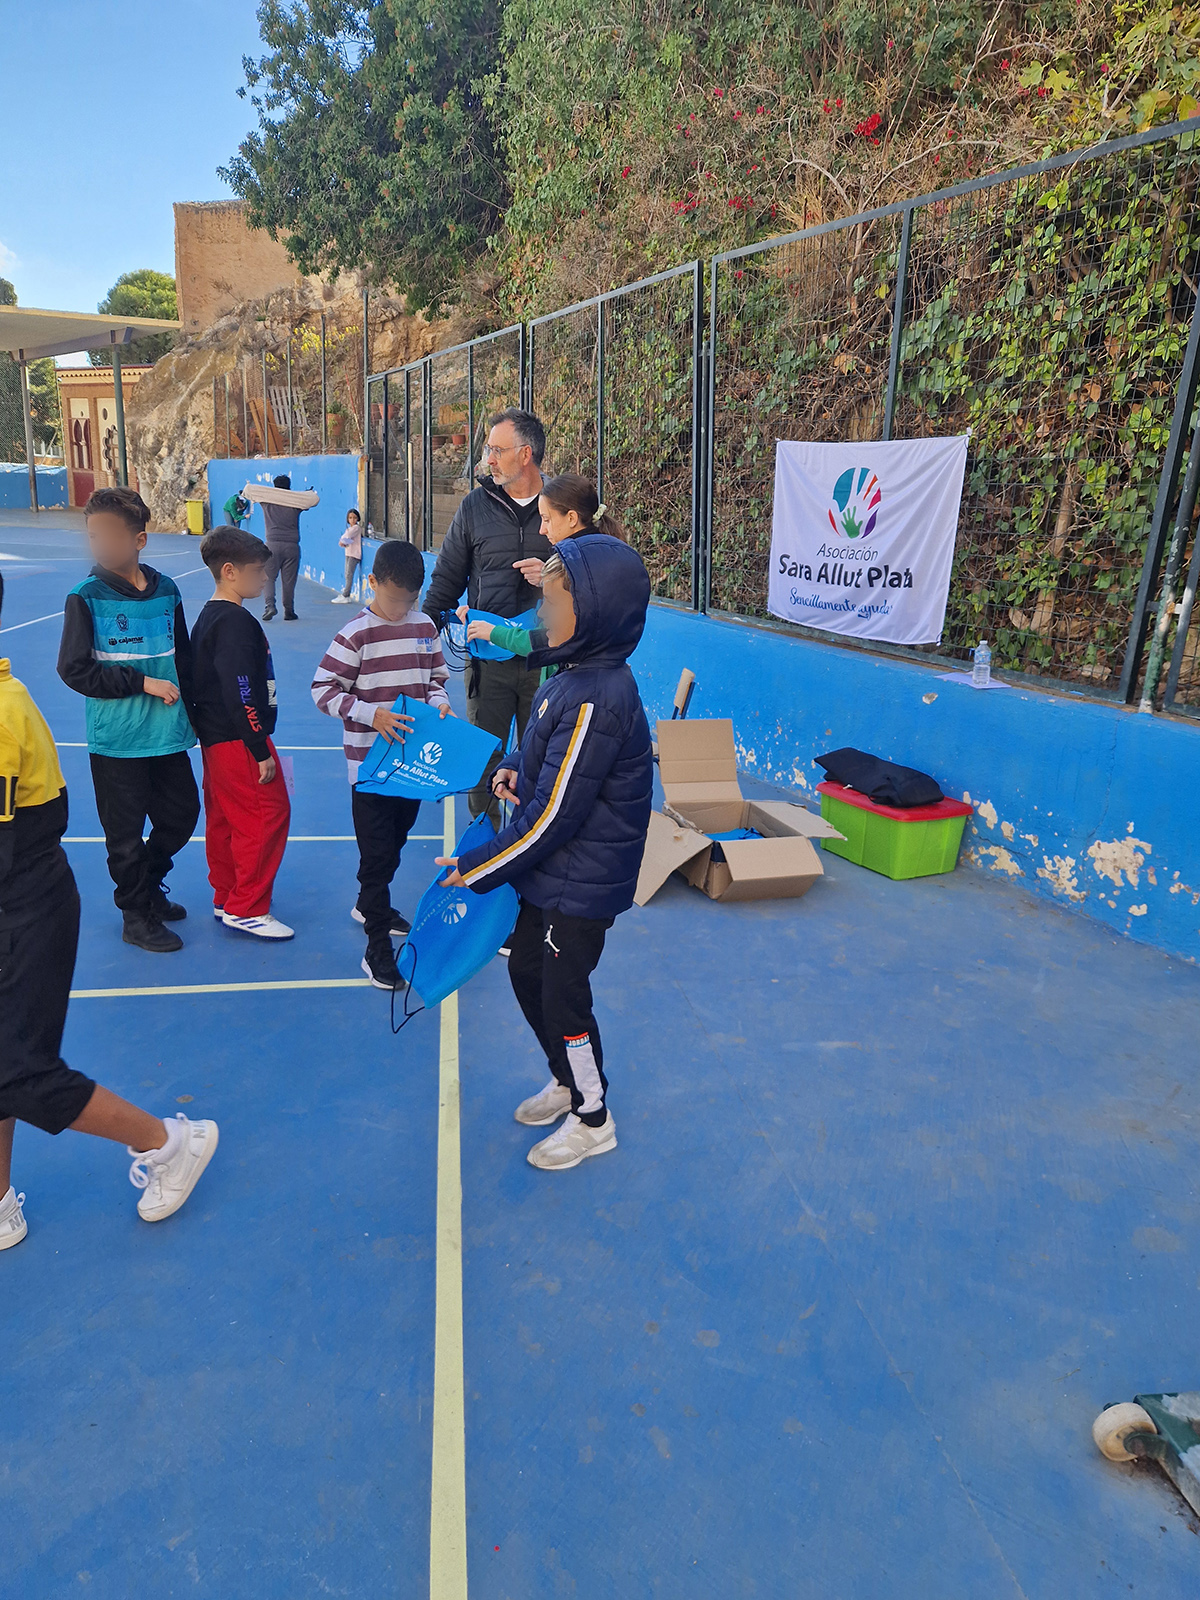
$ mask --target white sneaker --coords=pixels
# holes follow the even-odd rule
[[[7,1249],[20,1243],[26,1236],[28,1229],[23,1214],[22,1207],[26,1197],[24,1193],[17,1193],[11,1185],[5,1195],[0,1198],[0,1250]]]
[[[214,905],[213,910],[214,917],[218,920],[223,920],[224,916],[224,907],[220,906]]]
[[[571,1109],[571,1091],[552,1078],[549,1083],[537,1094],[522,1101],[514,1113],[515,1120],[525,1125],[540,1126],[554,1122]]]
[[[527,1156],[528,1163],[545,1170],[565,1170],[579,1165],[586,1158],[610,1151],[617,1146],[615,1123],[609,1113],[601,1127],[593,1128],[585,1124],[573,1113],[569,1113],[561,1126],[555,1132],[532,1147]]]
[[[185,1203],[215,1152],[218,1144],[218,1126],[212,1121],[191,1121],[181,1112],[175,1122],[184,1126],[174,1155],[164,1160],[162,1151],[139,1152],[127,1146],[128,1152],[134,1159],[130,1169],[130,1182],[144,1192],[137,1206],[140,1217],[149,1222],[160,1221],[173,1214]]]
[[[222,911],[222,919],[225,926],[248,933],[260,938],[274,940],[284,940],[293,938],[295,930],[284,924],[269,913],[250,917],[237,917]]]
[[[350,596],[338,595],[332,599],[331,604],[350,604],[354,602]]]

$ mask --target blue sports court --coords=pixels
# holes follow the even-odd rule
[[[54,674],[63,594],[87,572],[80,519],[56,514],[0,520],[6,598],[0,645],[51,721],[71,795],[70,855],[84,900],[84,928],[64,1055],[154,1112],[216,1119],[221,1148],[191,1202],[160,1228],[139,1223],[124,1153],[90,1138],[18,1129],[13,1182],[27,1193],[28,1241],[0,1258],[0,1594],[7,1600],[123,1600],[135,1593],[231,1600],[459,1596],[464,1565],[471,1600],[964,1600],[1195,1596],[1200,1526],[1156,1469],[1101,1460],[1089,1429],[1104,1402],[1195,1385],[1200,1139],[1196,969],[976,870],[897,884],[828,856],[825,877],[804,899],[718,905],[675,880],[615,924],[595,982],[620,1148],[564,1174],[534,1171],[512,1107],[545,1076],[498,959],[453,1000],[392,1036],[388,997],[366,986],[352,907],[354,852],[340,730],[309,697],[313,666],[344,617],[326,588],[301,581],[298,623],[270,625],[281,711],[276,743],[295,763],[293,830],[275,899],[296,940],[266,948],[213,921],[201,843],[184,850],[170,886],[189,911],[179,955],[155,956],[121,944],[83,746],[83,704]],[[411,911],[466,806],[451,820],[427,806],[401,868],[395,904]],[[153,535],[146,560],[177,578],[190,619],[212,590],[194,539]]]

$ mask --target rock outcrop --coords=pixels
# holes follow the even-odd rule
[[[218,447],[214,427],[213,380],[229,375],[240,388],[243,359],[250,370],[249,392],[261,404],[261,353],[265,349],[280,362],[268,381],[283,382],[282,363],[291,336],[297,370],[303,360],[310,374],[319,357],[320,319],[325,314],[332,394],[335,379],[346,397],[347,449],[357,449],[361,425],[362,288],[358,282],[344,278],[331,285],[310,278],[259,300],[242,303],[200,334],[183,338],[127,396],[127,421],[130,461],[152,515],[152,529],[165,530],[185,527],[185,499],[206,496],[206,464],[211,456],[224,453],[223,433]],[[381,371],[416,359],[467,334],[460,332],[451,321],[433,321],[407,313],[403,300],[372,289],[369,304],[372,370]],[[309,393],[309,411],[317,408]]]

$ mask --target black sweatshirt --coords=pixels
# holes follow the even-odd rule
[[[241,739],[257,762],[270,756],[268,737],[275,730],[277,715],[275,676],[266,635],[257,620],[239,604],[215,598],[203,606],[191,633],[193,701],[189,708],[202,747]]]

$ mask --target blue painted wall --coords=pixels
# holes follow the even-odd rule
[[[269,484],[276,475],[289,474],[293,489],[315,489],[322,497],[319,505],[301,515],[301,574],[340,591],[344,580],[344,553],[337,543],[346,526],[346,511],[359,503],[359,458],[358,454],[209,460],[207,469],[210,527],[224,521],[223,503],[248,481]],[[256,505],[246,528],[261,538],[265,530],[261,506]]]
[[[28,469],[25,463],[0,463],[0,509],[30,509]],[[36,468],[36,478],[39,503],[42,508],[65,508],[68,504],[68,489],[66,468]]]
[[[772,630],[655,606],[633,662],[651,718],[669,715],[679,671],[690,666],[697,676],[691,717],[732,717],[741,769],[808,798],[823,775],[812,758],[842,746],[853,746],[932,773],[947,794],[972,800],[976,808],[962,847],[968,862],[1110,925],[1116,931],[1195,961],[1200,955],[1200,831],[1195,822],[1200,791],[1200,726],[1061,694],[1011,688],[981,693],[940,679],[941,669],[778,634]]]

